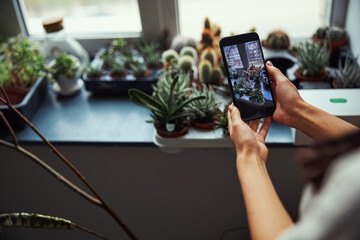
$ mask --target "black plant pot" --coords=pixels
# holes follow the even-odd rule
[[[294,64],[295,63],[291,60],[286,58],[270,58],[265,61],[270,61],[275,67],[279,68],[282,73],[287,76],[286,72],[288,68],[291,68]]]

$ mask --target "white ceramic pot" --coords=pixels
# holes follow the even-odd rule
[[[78,77],[76,73],[76,76],[74,78],[70,79],[64,74],[60,74],[56,80],[59,85],[61,89],[66,90],[74,88],[77,84],[77,81]]]

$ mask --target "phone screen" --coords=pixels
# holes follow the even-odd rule
[[[246,121],[271,115],[274,111],[275,107],[268,76],[259,39],[257,33],[249,33],[243,35],[231,36],[220,42],[221,49],[223,56],[224,64],[226,69],[234,103],[240,110],[243,120]]]

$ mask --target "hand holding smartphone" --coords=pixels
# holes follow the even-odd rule
[[[254,32],[222,38],[220,41],[220,47],[225,68],[227,72],[227,77],[232,95],[234,105],[240,110],[242,119],[243,121],[247,121],[274,115],[275,108],[268,75],[258,34]]]

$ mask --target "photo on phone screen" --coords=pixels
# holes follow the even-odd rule
[[[259,40],[258,39],[239,43],[236,43],[242,35],[238,35],[233,38],[234,43],[232,45],[231,36],[227,43],[231,45],[221,46],[222,50],[223,58],[226,62],[225,66],[227,67],[229,84],[232,92],[234,103],[241,110],[243,120],[249,120],[272,115],[275,108],[269,80]]]

